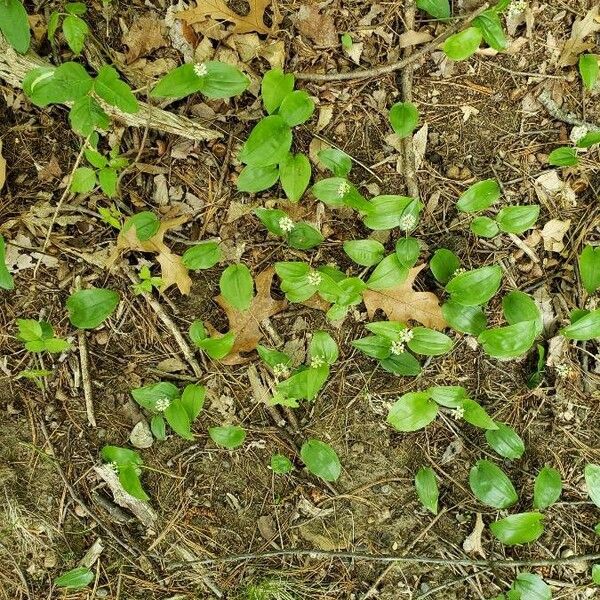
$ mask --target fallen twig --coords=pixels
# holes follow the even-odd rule
[[[96,427],[96,423],[94,409],[93,396],[89,368],[89,358],[87,346],[86,334],[85,330],[77,330],[80,361],[80,367],[85,401],[86,411],[88,422],[91,427]]]
[[[537,99],[548,112],[555,119],[574,126],[584,126],[590,130],[599,129],[597,125],[582,120],[572,113],[566,111],[557,105],[557,103],[553,100],[550,92],[548,89],[544,89],[540,94]]]

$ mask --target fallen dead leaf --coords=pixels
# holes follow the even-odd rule
[[[392,288],[381,290],[368,290],[364,292],[363,298],[369,318],[373,318],[377,310],[381,309],[387,315],[388,319],[405,323],[415,321],[433,329],[444,329],[447,325],[446,321],[443,316],[437,296],[431,292],[418,292],[413,289],[415,278],[426,267],[425,263],[411,269],[408,276],[404,282]]]
[[[224,0],[203,0],[194,8],[182,11],[177,14],[177,17],[190,25],[204,21],[209,17],[234,23],[231,33],[245,33],[256,32],[266,34],[272,31],[264,24],[264,13],[266,9],[270,4],[272,0],[250,0],[248,2],[250,9],[247,15],[243,16],[235,12],[228,7]]]
[[[563,48],[558,61],[558,66],[563,67],[576,64],[578,60],[579,55],[594,47],[595,43],[592,36],[589,41],[583,41],[588,37],[600,30],[600,20],[599,13],[600,7],[598,4],[589,10],[583,19],[576,19],[572,27],[571,37],[566,42]]]
[[[43,182],[47,182],[60,177],[62,174],[62,170],[56,156],[53,155],[48,163],[41,168],[38,172],[38,179]]]
[[[534,180],[534,187],[538,198],[542,204],[551,207],[557,202],[562,206],[573,207],[577,205],[576,195],[569,183],[561,180],[556,170],[550,170],[543,173]]]
[[[164,21],[151,17],[142,17],[135,20],[132,26],[129,30],[123,37],[123,42],[128,48],[126,55],[126,61],[128,65],[141,57],[149,55],[153,51],[159,48],[167,46],[167,42],[165,38],[166,29]]]
[[[312,5],[307,6],[305,5],[300,7],[295,19],[295,23],[300,33],[314,42],[317,46],[326,47],[338,46],[338,38],[334,21],[331,16],[320,12],[318,6]]]
[[[364,48],[364,42],[354,42],[348,50],[344,50],[350,59],[356,64],[360,64],[360,59],[362,55]]]
[[[229,321],[229,330],[235,332],[235,341],[231,353],[221,361],[225,364],[238,364],[248,361],[240,353],[254,350],[263,336],[261,329],[261,322],[285,309],[288,301],[281,301],[273,299],[271,295],[271,287],[275,269],[269,267],[256,276],[255,280],[256,294],[250,307],[246,311],[241,311],[231,306],[223,296],[218,296],[214,299],[225,312]]]
[[[477,512],[476,521],[472,533],[466,537],[463,543],[463,550],[468,554],[479,554],[481,557],[486,558],[485,552],[482,546],[482,542],[481,537],[484,530],[484,523],[481,514]]]
[[[544,249],[548,251],[560,253],[564,248],[563,238],[570,226],[571,222],[570,220],[562,221],[558,219],[552,219],[545,224],[541,232],[544,243]]]
[[[0,190],[2,189],[5,183],[6,177],[6,160],[3,158],[2,153],[2,142],[0,139]]]
[[[266,43],[260,48],[259,54],[261,57],[267,60],[272,68],[279,68],[283,69],[285,61],[285,44],[283,40],[279,40]]]
[[[468,121],[470,117],[479,114],[480,110],[476,108],[469,105],[462,105],[464,106],[460,106],[460,109],[463,113],[463,122],[464,122]]]
[[[428,125],[426,122],[413,136],[413,143],[415,166],[415,170],[419,169],[423,161],[425,156],[428,137]]]
[[[138,239],[135,227],[131,227],[124,232],[123,230],[119,233],[116,246],[107,262],[108,267],[112,267],[123,252],[132,251],[148,252],[157,254],[157,260],[161,267],[162,291],[176,284],[182,294],[189,294],[192,282],[187,269],[184,265],[180,256],[172,253],[164,242],[164,236],[167,231],[176,227],[187,221],[189,217],[186,215],[161,222],[157,233],[147,240],[142,241]]]
[[[410,30],[403,33],[399,36],[399,47],[404,48],[413,46],[428,42],[433,38],[429,33],[425,32],[419,32],[412,30]]]

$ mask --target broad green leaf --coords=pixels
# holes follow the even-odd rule
[[[242,427],[230,425],[228,426],[212,427],[208,429],[209,435],[214,442],[218,445],[229,449],[233,449],[242,445],[246,437],[246,432]]]
[[[104,322],[116,308],[119,302],[120,297],[118,292],[107,289],[91,287],[91,288],[74,292],[67,300],[66,307],[69,313],[70,322],[76,327],[82,329],[94,329]]]
[[[28,16],[23,4],[20,0],[0,0],[0,31],[4,36],[9,44],[20,54],[24,54],[28,51],[30,43],[30,32]]]
[[[101,449],[101,457],[106,462],[113,462],[120,466],[123,465],[127,465],[142,466],[142,460],[137,452],[127,448],[107,445]]]
[[[170,382],[158,382],[158,383],[136,388],[131,390],[131,395],[138,404],[144,408],[151,411],[155,411],[157,401],[162,400],[174,401],[180,397],[178,388]]]
[[[5,243],[4,239],[2,235],[0,235],[0,289],[10,290],[14,289],[14,281],[12,276],[8,270],[6,265],[5,250]]]
[[[494,430],[498,427],[495,422],[487,413],[484,408],[475,401],[467,398],[468,399],[463,400],[460,406],[463,412],[463,419],[467,422],[477,427],[488,430]]]
[[[371,212],[373,209],[372,204],[361,195],[353,184],[343,177],[333,177],[321,180],[314,184],[312,188],[313,195],[319,200],[332,207],[338,207],[346,205],[365,213]]]
[[[536,303],[528,294],[516,290],[506,294],[502,300],[502,304],[503,312],[508,323],[511,325],[526,321],[532,321],[536,322],[536,332],[539,336],[543,328],[542,315]]]
[[[368,356],[382,360],[388,358],[390,355],[391,341],[388,339],[378,335],[368,336],[352,341],[350,344]]]
[[[352,161],[351,157],[341,150],[334,148],[320,150],[317,155],[320,162],[327,168],[337,177],[346,178],[352,167]]]
[[[596,290],[600,288],[600,246],[594,247],[587,245],[579,256],[578,261],[579,271],[582,284],[588,294],[593,294]]]
[[[498,182],[494,179],[488,179],[474,184],[467,189],[459,198],[456,205],[458,210],[465,212],[479,212],[487,209],[500,198],[501,190]]]
[[[54,80],[56,84],[62,86],[70,100],[75,100],[84,96],[93,88],[93,79],[81,64],[71,61],[61,64],[54,72]]]
[[[170,402],[164,413],[164,417],[173,430],[181,437],[188,440],[192,440],[193,438],[190,427],[191,423],[188,413],[181,399],[175,399]]]
[[[290,149],[292,141],[292,130],[280,115],[272,115],[262,119],[252,130],[248,138],[241,149],[239,156],[240,161],[246,164],[258,167],[272,165],[280,163],[287,155]]]
[[[270,115],[277,110],[286,96],[293,91],[295,80],[294,75],[290,73],[286,75],[279,67],[266,72],[263,78],[261,86],[261,95],[266,112]]]
[[[437,19],[446,19],[450,17],[451,13],[449,0],[417,0],[416,4],[419,9],[425,11],[430,15]]]
[[[507,206],[501,209],[495,217],[501,231],[516,234],[520,234],[533,227],[539,215],[540,209],[539,205],[515,205],[511,206]]]
[[[494,430],[488,429],[485,433],[486,440],[492,449],[502,457],[513,460],[521,457],[526,449],[523,441],[514,429],[503,423],[496,422],[498,429]]]
[[[479,216],[481,217],[476,217],[471,221],[470,226],[471,231],[476,235],[482,237],[491,238],[495,236],[499,233],[499,227],[496,221],[486,216]]]
[[[389,114],[389,119],[395,133],[401,138],[408,137],[417,126],[419,119],[419,112],[415,105],[411,102],[398,102],[391,107]]]
[[[236,67],[230,64],[218,61],[209,61],[200,65],[195,65],[195,74],[198,80],[198,90],[205,96],[212,99],[221,98],[229,98],[241,94],[248,86],[250,82],[249,78]],[[197,72],[201,70],[207,72],[203,75],[199,76]]]
[[[137,239],[143,241],[148,240],[156,234],[160,226],[160,221],[154,213],[150,211],[143,211],[133,215],[126,220],[123,226],[123,232],[127,232],[132,226],[135,227]]]
[[[409,272],[408,268],[402,266],[397,258],[396,254],[391,254],[383,259],[374,269],[367,281],[367,288],[374,290],[380,290],[390,288],[400,284],[407,278]]]
[[[507,359],[520,357],[528,351],[533,345],[538,333],[538,323],[535,321],[523,321],[513,325],[485,330],[478,337],[478,341],[482,346],[485,352],[493,357]]]
[[[203,407],[206,394],[206,390],[205,386],[194,384],[188,384],[184,389],[181,396],[181,403],[188,415],[190,422],[193,423],[201,411]]]
[[[397,195],[381,195],[372,198],[370,209],[364,220],[364,224],[371,229],[376,230],[381,230],[390,229],[402,225],[402,218],[408,214],[406,211],[414,200],[413,198]]]
[[[582,138],[577,141],[577,147],[584,148],[588,148],[592,146],[600,143],[600,129],[596,129],[588,132]]]
[[[80,16],[86,13],[87,9],[86,5],[81,2],[69,2],[65,4],[65,10],[67,13],[76,15]]]
[[[54,585],[61,588],[72,589],[74,590],[86,587],[94,580],[94,573],[88,567],[82,566],[73,569],[61,575],[54,580]]]
[[[599,60],[599,56],[595,54],[588,54],[584,53],[579,56],[579,61],[578,66],[581,77],[585,87],[589,90],[593,89],[597,82],[600,70]]]
[[[282,454],[274,454],[271,458],[270,465],[273,472],[277,474],[286,474],[292,471],[294,467],[290,459]]]
[[[193,342],[200,348],[206,352],[210,358],[217,360],[221,359],[228,355],[231,351],[235,342],[235,333],[232,330],[224,335],[201,339]]]
[[[504,33],[503,25],[497,12],[493,9],[487,9],[471,23],[481,31],[483,38],[490,47],[498,51],[502,51],[506,49],[507,43],[506,37]]]
[[[119,74],[115,68],[109,65],[104,65],[100,69],[94,83],[94,89],[95,93],[109,104],[126,113],[135,113],[140,109],[137,100],[128,84],[123,81],[119,78]]]
[[[117,190],[118,178],[118,174],[116,170],[110,167],[106,167],[98,170],[98,180],[100,187],[105,194],[110,198],[115,197]]]
[[[460,266],[460,262],[457,256],[451,251],[445,248],[441,248],[436,250],[430,261],[429,266],[436,280],[444,285],[451,279],[453,275]]]
[[[69,112],[69,119],[71,126],[75,132],[85,137],[90,136],[96,128],[103,129],[107,129],[110,124],[110,120],[107,114],[92,96],[88,95],[76,99]]]
[[[62,28],[63,34],[70,49],[76,54],[80,54],[83,49],[85,39],[89,32],[89,29],[87,23],[79,17],[75,15],[70,15],[64,18]]]
[[[449,37],[445,42],[443,48],[444,53],[451,59],[457,61],[465,60],[475,53],[479,47],[483,37],[479,28],[475,27],[468,27],[462,31]]]
[[[44,350],[51,353],[60,353],[65,351],[69,349],[70,345],[68,341],[60,338],[50,338],[43,341],[44,346]]]
[[[418,376],[421,372],[421,366],[417,359],[411,354],[407,352],[404,352],[398,355],[391,355],[380,362],[381,367],[388,372],[392,373],[399,376]]]
[[[435,515],[438,513],[438,504],[439,492],[435,473],[431,467],[421,467],[415,477],[415,487],[419,498],[424,507]]]
[[[436,356],[444,354],[448,352],[452,349],[453,343],[451,339],[443,333],[424,327],[416,327],[411,330],[412,337],[407,343],[408,348],[415,353],[430,356]]]
[[[182,98],[199,91],[202,85],[201,79],[196,73],[194,69],[195,65],[191,63],[187,63],[174,69],[161,78],[154,88],[150,91],[150,96],[161,98],[167,97],[176,98]]]
[[[336,452],[332,447],[325,443],[316,439],[312,438],[304,443],[301,448],[301,458],[309,472],[327,481],[336,481],[339,477],[341,473],[341,464]]]
[[[552,151],[548,156],[548,164],[556,166],[574,166],[578,165],[579,161],[576,148],[570,147],[559,147]]]
[[[593,503],[600,508],[600,465],[592,463],[585,466],[584,472],[585,480],[588,494]]]
[[[569,339],[585,341],[600,337],[600,309],[596,309],[582,317],[568,326],[560,330],[560,333],[564,336]]]
[[[560,473],[555,469],[551,467],[545,467],[537,474],[534,484],[534,492],[533,507],[537,510],[544,510],[556,502],[560,497],[562,490],[562,483]]]
[[[218,242],[206,241],[208,242],[202,242],[189,248],[184,253],[182,257],[182,261],[185,267],[192,270],[209,269],[218,263],[221,258],[221,251]]]
[[[339,356],[339,350],[337,344],[330,334],[324,331],[316,331],[313,336],[309,345],[308,356],[311,361],[316,358],[319,359],[323,359],[327,364],[331,365],[335,363]]]
[[[518,495],[512,483],[505,473],[497,466],[493,463],[486,460],[478,460],[470,470],[469,479],[469,485],[474,495],[483,503],[498,509],[505,509],[515,504],[518,500]]]
[[[286,236],[286,231],[281,227],[282,220],[287,220],[289,217],[285,211],[278,209],[274,209],[256,208],[254,213],[268,230],[269,232],[279,236]]]
[[[388,413],[387,422],[393,427],[399,431],[406,432],[420,430],[434,420],[437,415],[438,410],[438,406],[429,396],[426,392],[412,392],[403,395],[393,404]]]
[[[78,167],[73,173],[70,186],[70,191],[74,193],[87,193],[94,189],[96,182],[96,173],[92,168],[86,167]]]
[[[319,245],[324,239],[321,233],[309,224],[304,222],[300,222],[295,225],[293,230],[287,234],[287,241],[290,247],[303,250],[307,250]]]
[[[284,381],[280,382],[277,386],[277,391],[289,398],[294,398],[298,400],[305,399],[310,401],[314,400],[324,384],[329,374],[329,365],[323,365],[323,366],[307,368],[299,371]]]
[[[246,265],[240,264],[231,265],[225,269],[220,278],[219,284],[221,293],[225,300],[232,306],[238,310],[242,311],[247,310],[250,306],[254,297],[254,283],[250,271]]]
[[[265,190],[271,187],[276,183],[280,176],[278,165],[271,165],[258,167],[250,165],[245,166],[241,171],[237,180],[237,189],[242,192],[255,193]]]
[[[435,386],[428,389],[427,392],[433,401],[445,407],[452,408],[458,408],[463,405],[464,401],[468,399],[468,394],[466,389],[460,386]]]
[[[149,500],[149,497],[143,489],[141,483],[137,467],[127,464],[129,465],[119,465],[119,480],[125,491],[137,499],[145,501]]]
[[[35,68],[27,72],[23,80],[23,90],[26,96],[37,106],[43,107],[49,104],[69,102],[71,94],[63,88],[63,86],[56,81],[55,76],[56,69],[52,66]]]
[[[421,249],[419,242],[414,237],[405,237],[407,238],[402,238],[397,241],[395,249],[396,255],[401,265],[407,268],[412,268],[416,263],[419,257]]]
[[[392,341],[397,341],[406,334],[407,328],[404,324],[397,321],[375,321],[377,322],[368,323],[364,326],[371,332],[384,337]]]
[[[259,344],[257,347],[257,351],[260,357],[268,366],[273,367],[277,365],[289,366],[291,362],[290,357],[286,354],[282,352],[275,350],[269,349]]]
[[[306,122],[312,115],[314,111],[314,103],[306,91],[302,90],[296,90],[286,95],[280,105],[278,113],[288,126],[293,127]]]
[[[295,154],[289,153],[279,165],[279,176],[282,187],[288,199],[293,202],[297,202],[302,196],[307,188],[310,181],[311,173],[311,167],[309,159],[306,155],[301,153]]]
[[[450,280],[446,286],[446,290],[451,296],[453,301],[466,306],[478,306],[484,304],[494,296],[500,286],[502,275],[502,268],[498,265],[493,265],[465,272],[455,276]]]
[[[166,440],[166,423],[164,418],[162,414],[155,414],[152,418],[150,423],[150,427],[153,434],[155,438],[161,441]]]
[[[480,306],[464,306],[452,300],[450,300],[442,305],[442,314],[451,327],[457,331],[477,336],[484,331],[487,325],[487,319]]]
[[[592,567],[592,580],[594,584],[599,585],[600,585],[600,564],[594,564]]]
[[[522,513],[512,514],[505,518],[490,524],[490,529],[493,535],[501,542],[506,545],[514,545],[528,543],[534,541],[540,537],[544,531],[543,520],[543,515],[537,512]]]
[[[514,600],[551,600],[552,596],[551,588],[536,574],[528,573],[518,573],[512,589],[520,595]]]
[[[356,263],[363,266],[372,266],[378,264],[383,259],[385,252],[385,248],[379,241],[368,239],[362,240],[353,240],[344,242],[343,247],[346,254]]]

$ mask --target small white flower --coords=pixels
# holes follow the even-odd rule
[[[395,355],[399,355],[403,353],[405,351],[405,347],[403,343],[400,341],[393,341],[390,348],[391,354]]]
[[[414,335],[412,331],[408,328],[401,331],[398,336],[399,341],[403,343],[407,343],[411,341]]]
[[[407,214],[400,218],[399,222],[399,226],[401,230],[407,231],[412,229],[416,226],[417,222],[417,218],[413,215]]]
[[[325,365],[325,361],[322,357],[318,356],[316,356],[311,359],[310,367],[313,368],[318,368],[324,365]]]
[[[119,471],[118,464],[115,462],[109,462],[111,463],[107,463],[107,467],[116,474],[118,475]]]
[[[322,275],[318,272],[314,270],[308,274],[307,279],[308,283],[313,286],[317,286],[321,283],[322,279]]]
[[[572,370],[571,366],[565,363],[561,363],[555,366],[556,375],[560,378],[567,378],[572,374]]]
[[[458,268],[452,273],[451,278],[451,279],[457,276],[466,272],[466,269],[464,268]]]
[[[194,70],[195,74],[199,77],[202,77],[208,74],[208,69],[205,63],[200,63],[195,65],[194,66]]]
[[[273,366],[273,372],[276,378],[280,379],[284,379],[288,378],[290,374],[290,370],[288,366],[283,363],[279,363]]]
[[[512,18],[520,14],[526,10],[527,6],[527,0],[514,0],[509,6],[507,13],[508,18]]]
[[[294,229],[295,225],[293,220],[290,217],[286,216],[280,219],[278,223],[281,230],[285,232],[290,232]]]
[[[349,184],[347,181],[343,180],[339,185],[337,191],[337,195],[341,197],[345,196],[350,190],[351,189]]]
[[[456,407],[452,412],[452,415],[455,420],[461,420],[464,416],[464,408],[460,407]]]
[[[165,397],[166,398],[161,398],[156,401],[155,407],[157,411],[162,412],[166,410],[170,405],[170,401],[169,399]]]

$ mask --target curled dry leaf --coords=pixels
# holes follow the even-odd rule
[[[299,9],[295,19],[295,23],[300,33],[314,42],[317,46],[328,47],[337,46],[339,42],[335,24],[331,16],[321,13],[317,5],[303,5]]]
[[[418,292],[413,289],[414,282],[417,275],[425,268],[426,264],[411,268],[405,281],[395,287],[379,290],[366,290],[363,295],[363,300],[367,309],[369,319],[373,317],[379,308],[387,315],[388,319],[405,323],[415,321],[434,329],[444,329],[447,325],[446,321],[443,316],[437,296],[431,292]]]
[[[571,222],[570,220],[562,221],[558,219],[552,219],[545,224],[541,232],[544,243],[544,249],[548,251],[560,253],[564,248],[563,238],[570,227]]]
[[[229,330],[235,333],[235,341],[231,353],[220,362],[227,364],[238,364],[248,361],[241,354],[254,350],[263,336],[261,329],[261,322],[280,312],[286,308],[288,302],[273,299],[271,295],[271,287],[275,269],[269,267],[256,276],[255,280],[256,294],[249,308],[244,311],[240,311],[230,305],[221,294],[214,299],[225,312],[229,321]]]
[[[576,19],[573,25],[571,35],[565,44],[558,60],[558,66],[563,67],[576,64],[580,54],[587,51],[595,46],[593,34],[600,30],[600,18],[599,13],[600,7],[597,3],[594,7],[589,10],[583,19]],[[588,41],[584,40],[589,37]]]
[[[167,42],[165,38],[166,28],[163,21],[152,17],[141,17],[135,21],[129,30],[123,37],[123,42],[128,48],[126,55],[126,61],[129,65],[140,57],[146,56],[156,49],[167,46]]]
[[[6,160],[3,158],[2,153],[2,142],[0,139],[0,191],[3,187],[6,179]]]
[[[484,528],[484,523],[481,514],[477,512],[476,521],[472,533],[466,537],[463,543],[463,550],[468,554],[479,554],[481,557],[486,558],[485,552],[482,546],[482,542],[481,538]]]

